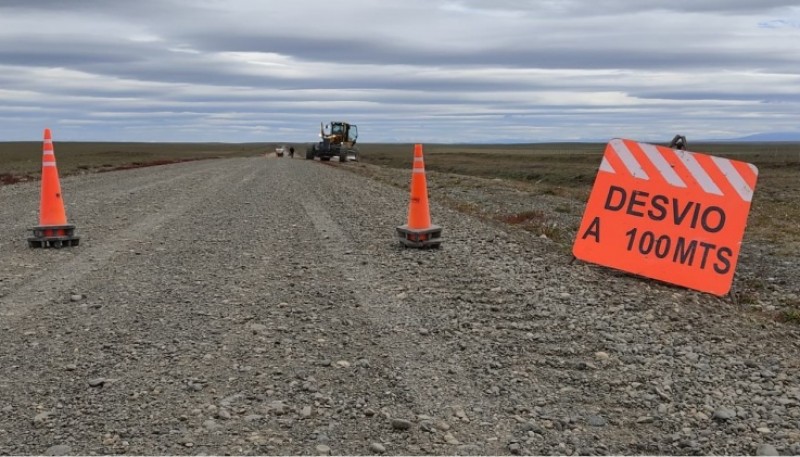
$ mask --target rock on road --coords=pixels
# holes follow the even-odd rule
[[[38,217],[38,182],[0,187],[0,454],[503,454],[800,454],[800,331],[794,326],[743,313],[700,294],[569,261],[569,255],[544,240],[475,219],[432,203],[433,220],[444,228],[442,249],[430,251],[404,250],[395,239],[394,228],[405,222],[408,192],[318,162],[259,158],[202,161],[61,179],[69,218],[82,238],[80,246],[58,250],[28,249],[25,239]]]

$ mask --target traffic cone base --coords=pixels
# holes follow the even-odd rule
[[[50,247],[59,248],[63,246],[77,246],[80,238],[74,235],[74,225],[67,224],[66,216],[53,147],[50,129],[45,129],[42,162],[42,169],[39,225],[31,229],[34,235],[28,239],[28,247]]]
[[[407,224],[396,228],[397,233],[400,243],[406,247],[423,248],[438,248],[442,241],[441,237],[442,229],[440,226],[432,225],[425,229],[418,229],[410,228]]]
[[[32,228],[33,236],[28,238],[28,243],[29,247],[40,247],[44,248],[51,247],[56,249],[68,246],[78,246],[81,237],[74,235],[75,225],[62,225],[60,226],[39,226]]]

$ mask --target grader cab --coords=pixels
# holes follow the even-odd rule
[[[348,160],[358,160],[358,149],[355,147],[358,135],[357,126],[346,122],[334,121],[327,125],[320,124],[320,141],[308,147],[306,153],[306,159],[311,160],[318,157],[322,161],[329,161],[333,156],[338,157],[340,162],[344,162]]]

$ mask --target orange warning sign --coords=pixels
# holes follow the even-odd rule
[[[573,254],[578,259],[717,295],[724,295],[730,290],[758,173],[753,164],[623,139],[614,139],[607,145],[573,248]]]

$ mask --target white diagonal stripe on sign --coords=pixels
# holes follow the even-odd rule
[[[674,170],[672,167],[657,148],[657,147],[651,144],[638,143],[642,150],[651,162],[668,183],[676,187],[686,188],[687,186]]]
[[[747,164],[752,171],[757,177],[758,175],[758,169],[755,165],[751,163],[747,163]]]
[[[599,170],[602,171],[614,174],[616,174],[615,170],[613,168],[609,162],[607,161],[605,157],[603,157],[603,158],[600,165]]]
[[[706,193],[723,196],[723,193],[712,179],[697,161],[691,152],[676,150],[672,150],[683,163],[696,181]]]
[[[610,142],[610,144],[631,175],[636,178],[645,180],[649,180],[648,176],[636,159],[621,139],[615,139]]]
[[[713,161],[722,172],[743,200],[748,202],[752,201],[753,191],[744,179],[739,173],[733,165],[730,160],[723,158],[712,156]]]

